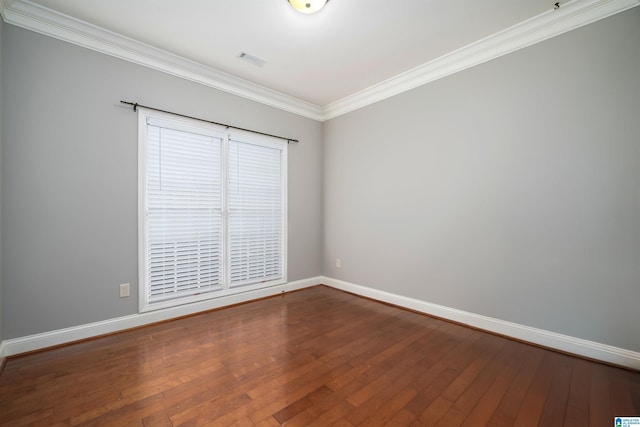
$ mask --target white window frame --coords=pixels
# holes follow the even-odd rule
[[[232,295],[287,283],[287,248],[288,244],[287,197],[287,141],[254,133],[230,129],[205,122],[138,107],[138,210],[139,312],[145,312]],[[148,261],[147,252],[148,248],[147,229],[147,125],[149,121],[169,124],[172,128],[222,138],[222,184],[223,240],[222,288],[204,293],[155,302],[149,302],[148,283]],[[234,286],[230,284],[229,259],[229,246],[230,236],[228,199],[229,165],[229,139],[244,143],[279,149],[281,153],[281,196],[282,204],[280,253],[281,257],[281,273],[278,279],[257,283],[241,284]]]

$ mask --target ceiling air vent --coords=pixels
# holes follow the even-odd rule
[[[260,58],[245,52],[242,52],[237,56],[241,59],[248,63],[252,64],[256,66],[261,67],[265,65],[266,61]]]

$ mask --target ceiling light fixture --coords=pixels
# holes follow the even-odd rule
[[[318,11],[324,7],[324,5],[330,0],[288,0],[291,5],[297,10],[303,13],[314,13]]]

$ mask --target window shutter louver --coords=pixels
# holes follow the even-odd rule
[[[229,278],[231,287],[252,283],[268,281],[282,278],[282,240],[283,236],[282,211],[282,150],[266,146],[257,145],[230,139],[229,144],[229,250]]]
[[[286,282],[286,182],[287,146],[285,142],[240,131],[231,133],[226,129],[162,113],[153,113],[141,108],[139,119],[139,179],[140,311],[147,311],[237,293],[255,290]]]
[[[221,139],[204,135],[150,125],[148,129],[147,152],[147,253],[148,303],[222,289],[222,240],[223,232],[221,178]]]

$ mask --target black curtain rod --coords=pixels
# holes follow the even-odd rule
[[[160,112],[171,114],[182,117],[196,120],[217,125],[226,127],[228,129],[230,128],[238,130],[245,131],[262,135],[276,138],[280,139],[285,140],[289,143],[293,142],[296,143],[300,142],[296,139],[279,136],[248,129],[230,125],[216,122],[204,119],[181,114],[160,109],[143,105],[136,103],[124,101],[120,101],[121,103],[133,106],[133,111],[136,112],[138,107],[140,107]]]

